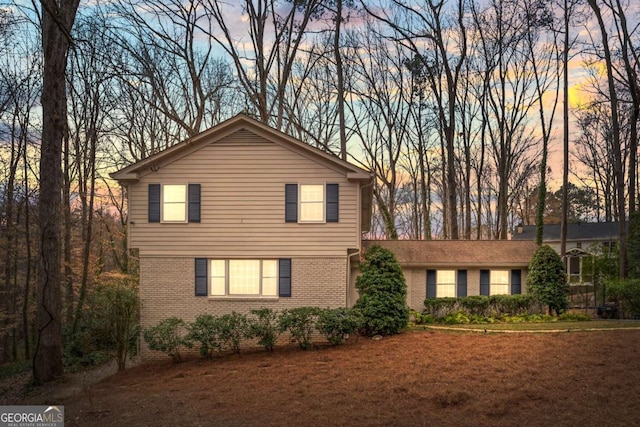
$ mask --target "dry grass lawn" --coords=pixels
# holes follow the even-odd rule
[[[307,425],[330,426],[350,425],[453,426],[571,426],[640,425],[638,398],[640,394],[640,330],[616,330],[611,331],[526,334],[461,333],[442,331],[416,331],[376,341],[362,337],[339,347],[324,347],[311,351],[280,347],[272,354],[257,351],[217,357],[211,360],[193,359],[173,366],[168,362],[140,365],[113,376],[59,402],[34,402],[47,396],[31,395],[30,403],[64,403],[66,426],[294,426]]]

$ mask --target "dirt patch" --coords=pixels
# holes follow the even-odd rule
[[[31,396],[30,403],[65,404],[66,426],[174,425],[187,426],[210,425],[491,425],[640,425],[637,413],[637,397],[640,391],[640,330],[538,334],[487,334],[435,331],[411,332],[377,341],[361,338],[336,348],[326,347],[306,352],[293,348],[279,348],[273,353],[251,352],[205,360],[196,359],[175,365],[167,363],[144,364],[114,375],[94,385],[87,385],[78,393],[53,402],[43,394],[41,403]]]

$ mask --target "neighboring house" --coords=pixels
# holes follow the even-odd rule
[[[592,279],[587,268],[583,269],[583,261],[590,255],[594,248],[599,248],[608,251],[617,244],[619,236],[619,222],[602,222],[600,223],[572,223],[567,225],[566,252],[566,263],[569,282],[575,284],[590,283]],[[560,253],[561,239],[561,229],[560,224],[544,224],[542,243],[547,244]],[[513,234],[512,240],[536,240],[536,225],[527,226],[518,226]]]
[[[239,115],[165,150],[112,174],[127,190],[129,248],[139,252],[140,270],[141,325],[144,329],[172,315],[191,322],[200,313],[224,314],[236,311],[245,313],[254,308],[269,307],[278,310],[299,306],[342,307],[350,305],[348,290],[352,260],[357,260],[361,247],[361,235],[369,229],[372,198],[372,174],[269,127],[244,115]]]
[[[537,247],[533,241],[485,240],[388,240],[386,241],[363,241],[363,250],[372,245],[379,245],[393,252],[402,268],[406,279],[408,292],[407,301],[410,307],[421,312],[424,308],[425,298],[450,297],[459,297],[475,295],[518,294],[526,292],[526,278],[529,264]],[[358,295],[355,286],[357,264],[353,263],[353,268],[350,300],[355,301]]]

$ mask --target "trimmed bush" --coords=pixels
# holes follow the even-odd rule
[[[489,296],[468,296],[466,297],[459,298],[459,304],[467,313],[476,315],[481,316],[486,316],[488,313],[491,301]]]
[[[299,307],[285,310],[281,314],[279,320],[279,328],[281,332],[289,331],[292,339],[297,342],[301,349],[308,350],[313,348],[312,335],[314,331],[317,319],[321,312],[321,309],[316,307]]]
[[[373,245],[365,252],[363,261],[360,266],[361,274],[356,281],[356,288],[360,295],[355,306],[363,315],[363,332],[368,335],[374,335],[378,334],[387,335],[397,334],[407,326],[409,315],[409,310],[406,302],[407,288],[405,278],[400,266],[392,252],[378,245]]]
[[[547,244],[538,248],[535,253],[529,267],[529,273],[527,277],[527,290],[531,294],[541,303],[548,306],[550,315],[554,312],[559,315],[569,307],[569,296],[570,290],[565,271],[565,267],[558,253]]]
[[[253,338],[258,338],[258,344],[262,345],[269,352],[273,351],[274,346],[280,334],[278,323],[278,313],[268,308],[257,309],[251,310],[252,317],[249,318],[249,335]]]
[[[424,301],[425,307],[424,313],[429,314],[437,318],[445,317],[449,314],[455,312],[457,307],[459,299],[451,297],[444,297],[442,298],[429,298]]]
[[[221,344],[218,335],[218,320],[215,316],[208,314],[202,314],[197,317],[195,321],[187,325],[188,332],[186,339],[190,344],[199,343],[199,352],[202,357],[211,357],[212,353],[214,349],[221,350]]]
[[[331,345],[339,345],[343,343],[347,335],[357,332],[362,326],[363,320],[361,314],[355,309],[339,308],[327,309],[321,311],[316,322],[316,329],[325,336]]]
[[[174,363],[181,361],[180,348],[189,344],[185,337],[185,323],[182,319],[175,317],[171,317],[162,320],[156,325],[146,329],[143,333],[144,340],[148,345],[150,349],[163,352],[170,356]]]
[[[230,314],[226,314],[219,317],[215,323],[217,331],[218,338],[223,348],[231,349],[233,353],[240,353],[240,344],[243,339],[251,337],[247,316],[234,311]]]

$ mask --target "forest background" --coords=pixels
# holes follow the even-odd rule
[[[639,9],[629,0],[457,0],[453,1],[253,0],[226,3],[214,0],[121,0],[89,2],[43,0],[38,3],[0,2],[0,160],[2,187],[0,231],[0,363],[32,358],[44,327],[36,320],[44,260],[51,250],[45,237],[49,219],[59,222],[59,259],[60,327],[69,343],[80,333],[87,314],[87,299],[101,282],[137,275],[135,254],[128,252],[126,191],[109,178],[109,173],[171,146],[241,112],[375,173],[375,213],[369,238],[450,239],[508,239],[515,225],[587,221],[619,221],[622,260],[626,259],[626,220],[636,210],[640,48]],[[46,54],[51,41],[66,44],[57,76],[64,78],[57,122],[60,161],[43,163],[48,132],[51,61]],[[60,207],[47,198],[60,193]],[[59,168],[59,176],[44,167]]]

